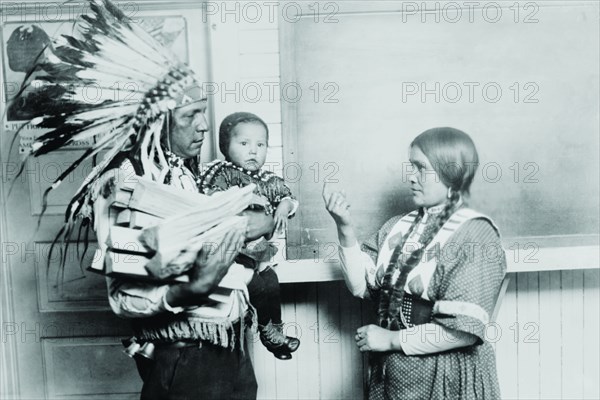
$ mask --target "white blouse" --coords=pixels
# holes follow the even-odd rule
[[[474,344],[477,340],[476,336],[468,333],[447,328],[435,323],[427,323],[399,331],[402,350],[406,355],[420,355],[437,353]],[[369,255],[361,250],[359,244],[355,243],[352,247],[339,246],[339,252],[342,270],[347,287],[355,297],[364,298],[367,294],[367,280],[374,279],[375,275],[368,271],[376,271],[375,264]],[[407,244],[414,246],[421,236],[430,217],[442,211],[445,206],[441,205],[427,209],[422,219],[404,244],[403,253]]]

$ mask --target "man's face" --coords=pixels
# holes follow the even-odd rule
[[[173,127],[170,133],[170,139],[171,151],[175,154],[185,159],[195,157],[200,154],[205,134],[208,129],[208,125],[206,117],[207,105],[207,100],[201,100],[173,110]]]

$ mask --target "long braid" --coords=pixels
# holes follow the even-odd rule
[[[424,232],[425,233],[424,237],[420,241],[423,245],[423,249],[427,247],[442,227],[449,219],[456,210],[457,205],[461,197],[458,191],[452,190],[450,192],[450,196],[447,200],[444,208],[436,217],[435,227]]]
[[[408,273],[420,263],[424,252],[444,224],[448,221],[455,211],[460,200],[460,193],[451,189],[449,198],[446,202],[444,209],[437,216],[433,226],[427,229],[419,239],[418,244],[418,248],[411,252],[408,257],[399,257],[398,261],[389,264],[384,277],[384,281],[382,287],[382,292],[379,301],[378,313],[380,326],[393,330],[399,330],[401,325],[400,317],[402,302],[404,295],[404,287]],[[415,220],[407,233],[403,238],[395,252],[399,252],[405,242],[421,220],[423,214],[421,210],[419,216]],[[392,279],[398,269],[402,275],[392,284]]]
[[[370,298],[374,300],[374,303],[378,305],[379,310],[386,306],[382,302],[386,297],[385,293],[382,295],[379,291],[385,292],[387,287],[389,289],[389,282],[395,269],[390,267],[393,263],[388,263],[388,266],[385,271],[382,280],[381,288],[368,286]],[[411,224],[407,232],[399,241],[397,248],[403,246],[407,239],[412,233],[422,219],[424,215],[423,209],[419,209],[416,217]],[[389,304],[389,294],[387,298]],[[381,310],[377,313],[381,314]]]

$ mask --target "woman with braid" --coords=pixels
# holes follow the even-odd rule
[[[489,322],[506,268],[505,256],[497,228],[489,218],[466,207],[466,201],[478,161],[477,151],[470,137],[463,132],[452,128],[433,128],[417,136],[410,145],[410,160],[413,170],[410,179],[413,200],[418,209],[405,215],[392,218],[375,234],[360,246],[357,242],[348,203],[343,192],[330,192],[324,187],[323,195],[326,207],[336,223],[340,242],[340,256],[347,286],[356,297],[370,297],[377,306],[377,324],[357,328],[355,339],[360,352],[369,352],[371,369],[368,388],[369,399],[500,399],[493,349],[485,340],[485,327]]]

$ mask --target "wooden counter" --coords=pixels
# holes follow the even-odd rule
[[[525,242],[521,241],[512,243],[526,243],[519,246],[512,246],[506,241],[505,246],[507,261],[507,272],[512,273],[544,271],[596,269],[600,268],[600,246],[590,244],[579,246],[543,247],[527,246],[528,243],[540,243],[532,241]],[[341,280],[343,279],[338,260],[334,260],[327,262],[320,260],[280,260],[276,269],[281,283],[321,282]]]

